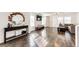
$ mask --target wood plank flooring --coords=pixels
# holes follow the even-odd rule
[[[13,40],[8,42],[5,44],[0,44],[0,47],[75,47],[75,35],[73,35],[68,32],[62,33],[63,32],[59,33],[58,34],[57,28],[44,28],[43,30],[35,31],[31,32],[28,36],[24,36]]]

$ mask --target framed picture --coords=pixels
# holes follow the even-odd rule
[[[42,21],[42,16],[38,15],[36,17],[37,22],[38,21]]]

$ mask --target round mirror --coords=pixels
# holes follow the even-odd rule
[[[23,17],[20,15],[15,15],[17,16],[13,16],[12,20],[16,25],[20,25],[23,21]]]
[[[15,13],[10,14],[9,19],[9,21],[13,23],[15,25],[21,25],[25,20],[25,18],[23,14],[19,12],[15,12]]]

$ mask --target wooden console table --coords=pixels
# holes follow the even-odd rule
[[[9,39],[14,39],[22,36],[27,35],[28,31],[28,25],[24,26],[19,26],[7,28],[4,28],[4,42],[5,44],[8,40],[9,42]],[[21,30],[22,29],[26,29],[26,33],[22,33],[22,34],[15,36],[17,35],[11,36],[13,37],[6,38],[6,32],[8,32],[16,30]]]

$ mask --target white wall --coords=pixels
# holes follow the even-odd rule
[[[77,15],[75,14],[76,15],[72,15],[71,18],[71,23],[77,25]]]
[[[6,12],[8,13],[4,12],[0,12],[0,42],[1,44],[4,40],[4,28],[7,27],[8,19],[8,15],[11,13]]]
[[[79,25],[79,13],[77,13],[77,17],[76,24]]]
[[[35,27],[37,27],[41,25],[42,25],[42,21],[37,21],[36,19],[35,23]]]
[[[8,14],[9,16],[11,12],[0,12],[0,43],[3,43],[4,41],[4,28],[6,28],[8,23]],[[28,23],[29,17],[28,13],[23,12],[23,13],[25,17],[25,24],[28,24],[29,22]],[[13,34],[15,33],[11,33],[7,35]]]
[[[23,14],[25,18],[25,25],[28,25],[29,24],[30,16],[29,12],[22,12],[20,13],[24,13]]]
[[[45,28],[46,26],[46,16],[42,16],[42,24]]]

